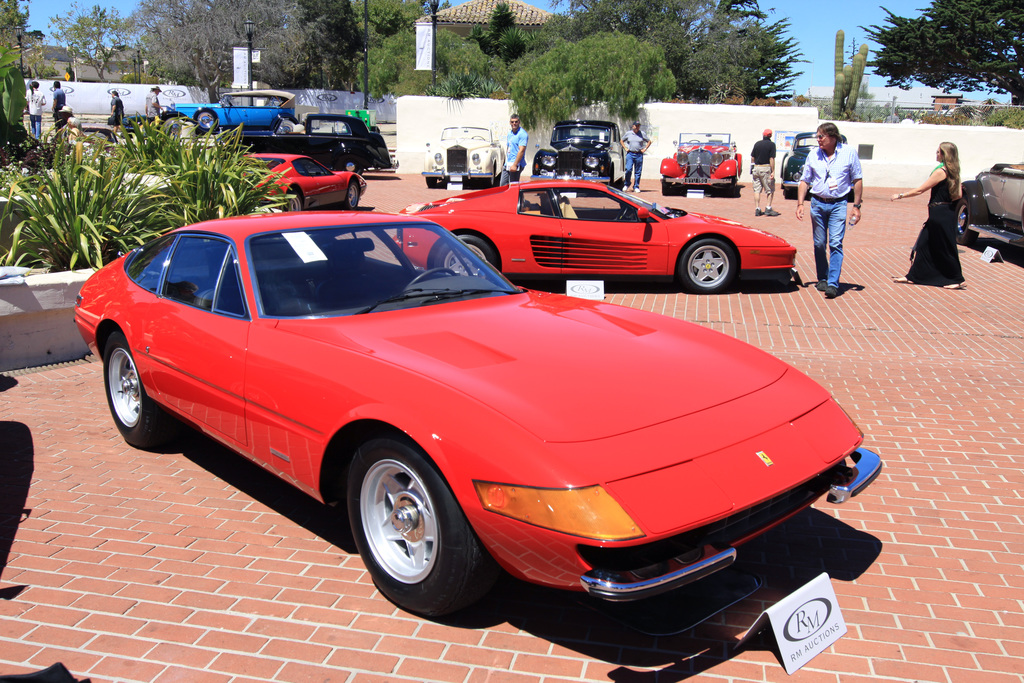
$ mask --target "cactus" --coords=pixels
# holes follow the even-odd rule
[[[833,99],[833,117],[851,119],[855,117],[855,109],[867,59],[868,49],[867,44],[862,44],[857,54],[852,57],[852,64],[844,64],[843,46],[845,35],[843,30],[839,30],[836,35],[835,58],[835,83]]]

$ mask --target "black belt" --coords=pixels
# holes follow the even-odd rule
[[[837,203],[842,201],[846,201],[846,197],[833,198],[823,197],[815,194],[811,194],[812,198],[824,203],[831,204]]]

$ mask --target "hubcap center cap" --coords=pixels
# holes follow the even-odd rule
[[[408,494],[401,494],[396,500],[394,508],[390,516],[390,522],[394,530],[409,541],[418,541],[422,539],[424,533],[418,501]]]

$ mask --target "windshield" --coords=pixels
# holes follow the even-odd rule
[[[607,190],[633,204],[647,208],[650,212],[652,216],[662,219],[676,218],[687,215],[686,211],[679,209],[670,208],[641,198],[635,194],[628,194],[624,191],[608,185]]]
[[[468,127],[448,127],[442,133],[441,140],[449,140],[472,139],[488,142],[492,141],[491,140],[490,130],[484,128]]]
[[[414,307],[467,299],[518,293],[518,289],[453,235],[433,223],[400,224],[324,227],[260,234],[248,239],[248,252],[263,317],[337,316]]]
[[[603,143],[608,144],[611,140],[612,133],[609,127],[589,125],[571,125],[567,126],[558,126],[553,130],[552,137],[552,143],[577,142],[588,142],[592,144]]]

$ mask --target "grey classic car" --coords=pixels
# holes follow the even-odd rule
[[[958,204],[957,226],[959,243],[966,246],[973,244],[980,234],[1017,246],[1024,246],[1024,228],[1021,223],[1024,212],[1024,162],[996,164],[989,170],[979,173],[975,180],[963,181],[962,186],[963,199]]]

